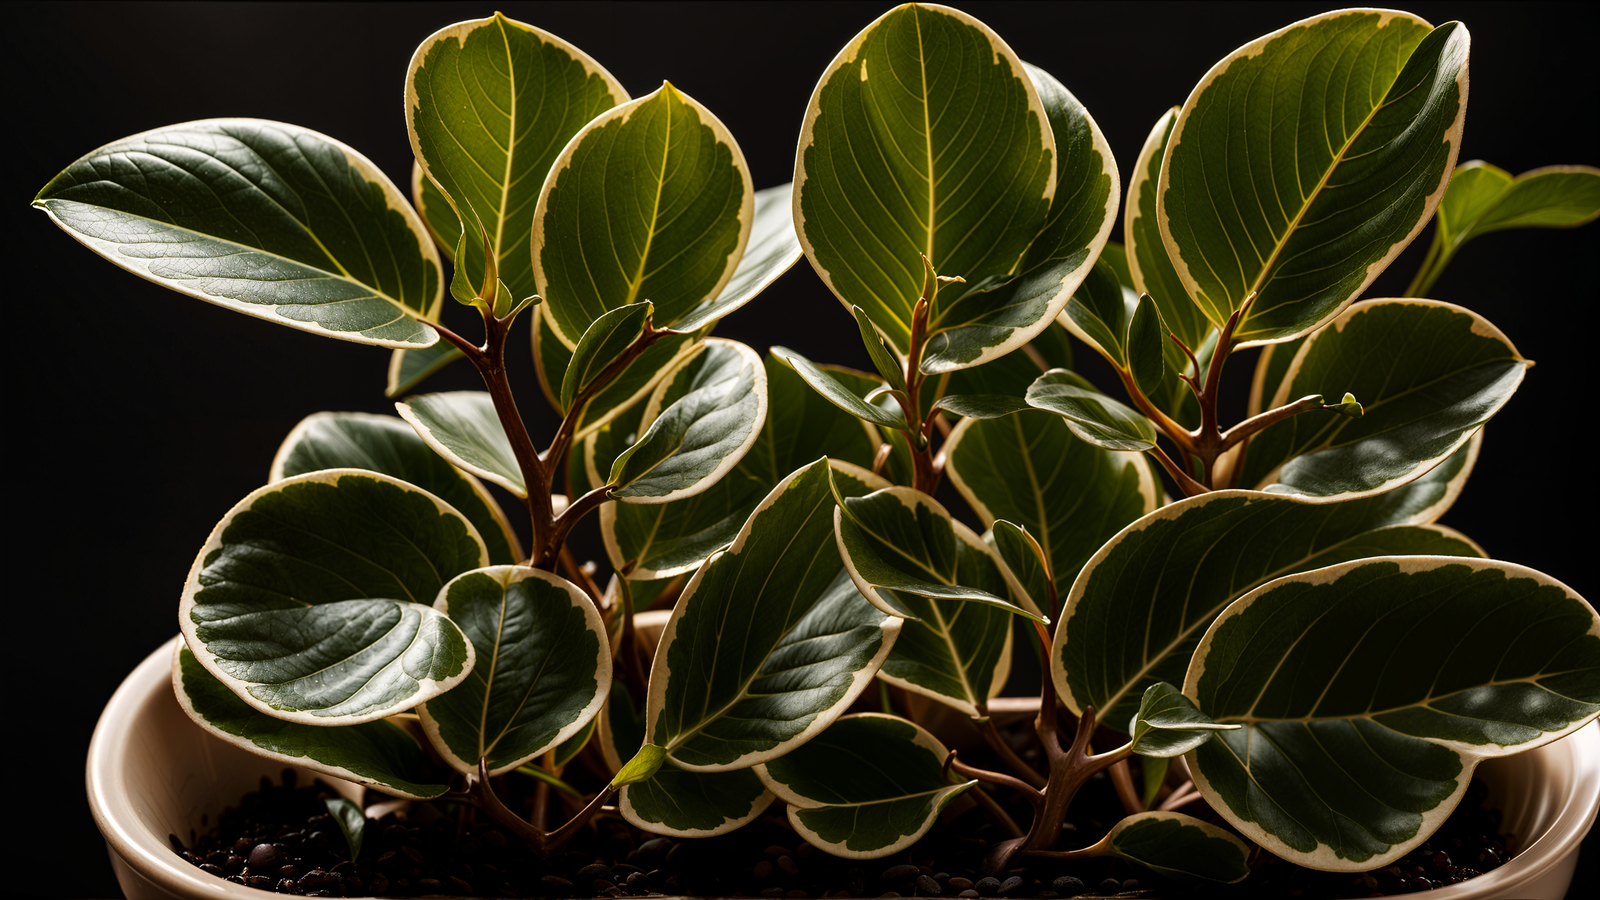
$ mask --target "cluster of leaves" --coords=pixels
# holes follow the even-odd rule
[[[1466,100],[1467,29],[1390,12],[1342,11],[1299,22],[1234,51],[1153,127],[1121,194],[1122,175],[1092,117],[1064,86],[966,13],[908,4],[869,24],[827,67],[804,114],[793,183],[756,191],[738,144],[712,113],[670,85],[635,100],[597,62],[554,36],[498,15],[441,29],[416,50],[405,82],[414,205],[358,152],[305,128],[255,120],[209,120],[158,129],[104,146],[67,167],[35,199],[60,227],[117,265],[183,293],[309,332],[393,348],[388,384],[400,417],[317,413],[292,431],[268,480],[217,523],[186,580],[173,678],[181,704],[199,725],[250,750],[412,798],[468,802],[540,848],[555,848],[607,802],[646,831],[696,837],[740,828],[782,798],[795,830],[828,853],[877,858],[909,845],[979,780],[1024,792],[1035,820],[987,861],[1117,855],[1180,878],[1242,879],[1248,846],[1232,833],[1172,811],[1200,795],[1245,836],[1283,857],[1325,869],[1371,869],[1420,844],[1456,805],[1478,761],[1559,739],[1600,715],[1600,619],[1581,597],[1541,573],[1486,559],[1471,539],[1436,524],[1472,472],[1484,423],[1509,400],[1528,365],[1504,335],[1470,310],[1418,297],[1354,302],[1438,211],[1434,246],[1412,292],[1420,295],[1467,240],[1498,228],[1579,225],[1600,214],[1600,171],[1569,166],[1512,177],[1483,163],[1456,164]],[[874,680],[968,715],[1005,757],[989,708],[1010,673],[1017,616],[1041,642],[1043,774],[1012,757],[1010,775],[966,766],[921,724],[889,714],[844,714]],[[803,256],[854,318],[877,372],[830,368],[780,346],[765,356],[709,331]],[[614,775],[580,813],[551,833],[504,808],[490,778],[517,769],[576,794],[559,776],[588,747]],[[1057,851],[1061,819],[1079,784],[1109,767],[1130,815],[1097,845]],[[502,359],[514,322],[526,315],[542,395],[563,418],[542,450],[524,428]],[[1248,419],[1224,430],[1215,411],[1223,363],[1250,346],[1260,351]],[[573,526],[595,511],[613,573],[604,587],[565,548]],[[1112,364],[1131,407],[1072,372],[1068,333]],[[412,393],[433,371],[464,357],[484,376],[484,392]],[[480,345],[443,327],[444,254],[454,263],[448,293],[482,317]],[[525,551],[483,480],[525,504],[534,544]],[[986,530],[979,535],[932,497],[945,473]],[[1096,722],[1127,732],[1124,745],[1094,753]],[[1163,788],[1170,759],[1184,755],[1193,787]],[[1145,792],[1125,777],[1129,756],[1144,757]],[[1108,242],[1121,206],[1126,246]]]

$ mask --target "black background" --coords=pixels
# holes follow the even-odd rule
[[[4,428],[12,585],[5,592],[19,655],[6,731],[14,791],[31,821],[12,873],[37,897],[101,897],[118,893],[82,794],[81,765],[99,710],[124,675],[176,629],[176,599],[195,552],[221,514],[264,480],[277,443],[301,417],[320,410],[394,411],[382,394],[388,352],[273,326],[157,288],[94,257],[26,204],[59,169],[101,144],[150,128],[204,117],[243,116],[285,120],[322,131],[368,154],[396,183],[408,184],[411,163],[400,96],[412,49],[435,29],[495,8],[444,4],[310,4],[58,3],[9,6],[6,47],[9,266],[21,275],[4,298],[10,382]],[[1432,293],[1485,314],[1536,362],[1519,394],[1489,429],[1475,479],[1444,521],[1479,541],[1492,555],[1541,569],[1592,597],[1595,531],[1589,496],[1595,465],[1593,334],[1600,229],[1499,233],[1470,244]],[[501,10],[583,47],[638,97],[667,79],[717,113],[740,142],[758,188],[790,181],[799,122],[816,79],[839,48],[888,6],[877,3],[504,4]],[[1109,140],[1125,178],[1150,125],[1228,51],[1264,33],[1332,7],[1305,3],[986,4],[967,5],[1029,61],[1051,70],[1088,108]],[[1408,8],[1433,22],[1462,19],[1472,31],[1471,86],[1461,161],[1481,157],[1514,173],[1553,163],[1596,163],[1596,6],[1426,2]],[[804,262],[718,330],[761,349],[781,341],[818,360],[868,366],[851,321]],[[511,359],[534,434],[550,433],[525,349]],[[1392,296],[1405,286],[1428,243],[1426,232],[1367,296]],[[1250,367],[1244,359],[1229,367],[1237,418]],[[462,366],[428,388],[473,388],[475,375]],[[1107,389],[1103,368],[1082,351],[1079,365]]]

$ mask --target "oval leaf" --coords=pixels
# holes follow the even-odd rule
[[[1028,388],[1026,399],[1030,406],[1060,415],[1074,434],[1080,439],[1103,449],[1122,451],[1141,451],[1155,447],[1156,435],[1154,424],[1134,410],[1095,390],[1083,379],[1070,371],[1057,369],[1046,372]]]
[[[754,192],[754,219],[746,245],[728,282],[716,296],[680,315],[673,325],[677,330],[690,331],[706,327],[747,303],[796,263],[803,254],[793,222],[792,183],[788,183]]]
[[[459,625],[473,645],[478,662],[469,677],[449,693],[426,702],[419,709],[424,730],[442,758],[460,773],[475,774],[483,757],[491,775],[502,774],[545,753],[585,727],[597,713],[609,690],[612,665],[604,627],[594,603],[576,586],[548,572],[517,566],[499,566],[461,574],[446,585],[434,607]]]
[[[1600,716],[1600,618],[1583,598],[1541,573],[1499,561],[1425,557],[1364,559],[1273,581],[1239,599],[1208,629],[1188,670],[1184,693],[1219,722],[1245,725],[1240,731],[1222,732],[1188,756],[1195,783],[1212,807],[1257,843],[1298,864],[1331,871],[1359,871],[1387,865],[1424,841],[1455,808],[1480,760],[1535,748],[1572,732]]]
[[[973,17],[946,7],[908,4],[891,10],[857,35],[829,65],[812,96],[802,126],[795,168],[795,221],[800,240],[814,268],[846,308],[861,306],[903,356],[908,350],[911,312],[924,284],[923,255],[943,274],[964,277],[969,285],[1010,273],[1041,229],[1056,191],[1056,144],[1039,94],[1020,60],[998,36]],[[946,285],[942,299],[955,301],[961,285]]]
[[[624,818],[635,825],[650,832],[684,838],[710,837],[735,830],[754,820],[769,807],[774,797],[751,768],[712,772],[688,771],[678,766],[669,758],[664,758],[659,769],[647,780],[626,785],[621,789],[618,807]]]
[[[1164,877],[1187,883],[1204,882],[1237,883],[1251,874],[1248,863],[1251,847],[1229,831],[1183,814],[1171,812],[1145,812],[1126,817],[1117,823],[1102,842],[1110,854],[1148,869]]]
[[[457,391],[413,396],[396,403],[397,410],[429,447],[454,465],[505,488],[521,499],[527,497],[527,489],[513,450],[496,411],[492,397],[484,391]]]
[[[787,802],[790,825],[809,843],[833,855],[853,859],[878,859],[906,848],[922,837],[951,800],[978,782],[952,783],[943,776],[943,764],[950,751],[918,724],[890,715],[866,713],[842,717],[816,738],[789,754],[756,767],[756,774],[778,798]]]
[[[1140,151],[1131,176],[1124,216],[1125,253],[1131,286],[1135,294],[1150,294],[1168,327],[1190,348],[1197,350],[1212,327],[1198,306],[1192,301],[1179,278],[1160,235],[1156,201],[1162,163],[1170,136],[1181,109],[1173,106],[1155,124]]]
[[[66,232],[113,263],[148,280],[196,298],[297,329],[356,342],[397,348],[427,346],[439,339],[436,331],[416,317],[436,317],[444,294],[438,254],[423,225],[397,188],[365,157],[336,140],[298,126],[253,119],[213,119],[159,128],[109,144],[79,159],[46,185],[33,201]]]
[[[1310,331],[1337,316],[1417,236],[1441,199],[1458,153],[1465,110],[1469,38],[1465,27],[1453,21],[1437,29],[1406,13],[1347,9],[1303,20],[1245,45],[1214,66],[1189,96],[1173,129],[1162,168],[1158,202],[1160,231],[1180,280],[1214,325],[1222,326],[1253,292],[1257,297],[1233,336],[1242,344],[1284,340]]]
[[[1216,731],[1237,729],[1242,726],[1216,723],[1206,716],[1177,688],[1167,682],[1159,682],[1146,689],[1141,699],[1139,710],[1128,726],[1133,752],[1148,758],[1168,758],[1181,755],[1208,741]]]

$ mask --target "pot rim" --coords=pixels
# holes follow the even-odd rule
[[[223,900],[259,900],[263,892],[209,875],[179,858],[163,838],[141,826],[138,799],[128,795],[119,776],[124,758],[136,749],[128,746],[126,725],[161,691],[171,691],[171,661],[181,636],[173,637],[145,658],[119,686],[102,712],[89,745],[86,768],[86,787],[91,812],[111,851],[133,871],[159,888],[180,897],[214,897]],[[1551,825],[1540,837],[1502,866],[1462,884],[1441,888],[1429,894],[1444,900],[1482,900],[1528,884],[1574,855],[1600,810],[1600,721],[1595,721],[1561,740],[1534,751],[1555,755],[1552,765],[1570,765],[1574,771],[1569,781],[1576,788],[1565,795]]]

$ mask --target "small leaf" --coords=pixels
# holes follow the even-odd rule
[[[1062,416],[1073,433],[1082,440],[1104,449],[1126,451],[1140,451],[1155,447],[1156,434],[1154,425],[1138,412],[1094,390],[1080,377],[1066,370],[1051,370],[1040,377],[1028,390],[1027,401],[1030,405]]]
[[[610,783],[611,789],[618,789],[626,785],[646,781],[653,777],[667,759],[666,750],[654,744],[645,744],[631,760],[620,769]]]
[[[859,328],[862,340],[877,371],[890,388],[904,395],[909,393],[902,364],[889,349],[887,343],[878,331],[865,311],[858,305],[851,308]]]
[[[1287,860],[1329,871],[1363,871],[1389,864],[1426,840],[1456,807],[1480,761],[1542,746],[1579,729],[1600,715],[1600,616],[1570,588],[1529,569],[1503,562],[1442,557],[1389,557],[1358,560],[1271,581],[1234,602],[1208,629],[1189,667],[1183,693],[1219,722],[1243,724],[1239,731],[1222,732],[1187,756],[1196,785],[1212,807],[1248,837]]]
[[[579,341],[564,375],[560,395],[560,408],[564,409],[570,406],[577,394],[592,384],[612,362],[641,336],[651,316],[652,304],[647,301],[611,310],[597,318]]]
[[[1112,267],[1103,260],[1098,260],[1057,319],[1065,328],[1098,352],[1118,370],[1128,371],[1129,366],[1125,342],[1129,323],[1137,303],[1137,295],[1124,291]]]
[[[778,798],[787,802],[790,825],[809,843],[835,856],[856,859],[876,859],[898,852],[920,839],[951,800],[978,782],[951,783],[943,776],[943,764],[949,750],[917,724],[893,716],[868,713],[842,717],[816,738],[784,756],[756,767],[756,774]]]
[[[1143,294],[1129,323],[1126,343],[1130,372],[1140,391],[1148,397],[1158,396],[1163,392],[1167,375],[1165,356],[1168,330],[1156,305],[1148,294]]]
[[[933,408],[947,410],[959,416],[978,419],[991,419],[1001,417],[1032,408],[1023,397],[988,394],[953,394],[942,397],[933,404]]]
[[[464,358],[464,354],[450,342],[441,340],[426,348],[397,349],[392,353],[384,395],[390,398],[399,397],[409,392],[430,376],[456,360]]]
[[[1330,411],[1351,418],[1361,418],[1364,414],[1364,407],[1356,399],[1353,394],[1346,392],[1338,404],[1323,407]],[[1317,396],[1320,401],[1320,395]]]
[[[1169,812],[1145,812],[1126,817],[1117,823],[1097,847],[1103,846],[1112,855],[1148,869],[1163,877],[1184,883],[1213,882],[1236,883],[1245,879],[1250,873],[1248,863],[1251,847],[1227,830],[1179,813]]]
[[[905,431],[911,430],[904,418],[903,414],[897,415],[867,402],[828,372],[786,347],[774,346],[771,353],[791,367],[818,393],[843,410],[870,423],[884,427]]]
[[[356,861],[362,849],[366,819],[363,809],[353,802],[343,797],[329,797],[324,801],[330,815],[338,825],[349,849],[351,861]]]
[[[299,126],[253,119],[213,119],[160,128],[105,145],[76,161],[43,188],[33,202],[61,228],[116,265],[165,287],[242,313],[325,336],[395,348],[429,346],[439,338],[436,331],[417,317],[436,318],[444,295],[438,254],[424,227],[393,183],[369,160],[335,140]]]
[[[1049,555],[1040,543],[1023,527],[1002,519],[995,519],[986,540],[992,545],[1015,577],[1024,594],[1023,602],[1052,620],[1056,615],[1054,599],[1056,594]]]
[[[1177,688],[1167,682],[1159,682],[1146,689],[1141,700],[1139,711],[1129,723],[1128,732],[1132,738],[1133,752],[1145,757],[1168,758],[1179,756],[1207,741],[1218,731],[1234,730],[1242,726],[1216,723],[1206,716]]]
[[[490,395],[482,391],[458,391],[443,393],[416,395],[395,403],[400,416],[413,426],[420,438],[436,452],[454,465],[505,488],[521,499],[527,497],[527,488],[510,442],[501,423]]]

